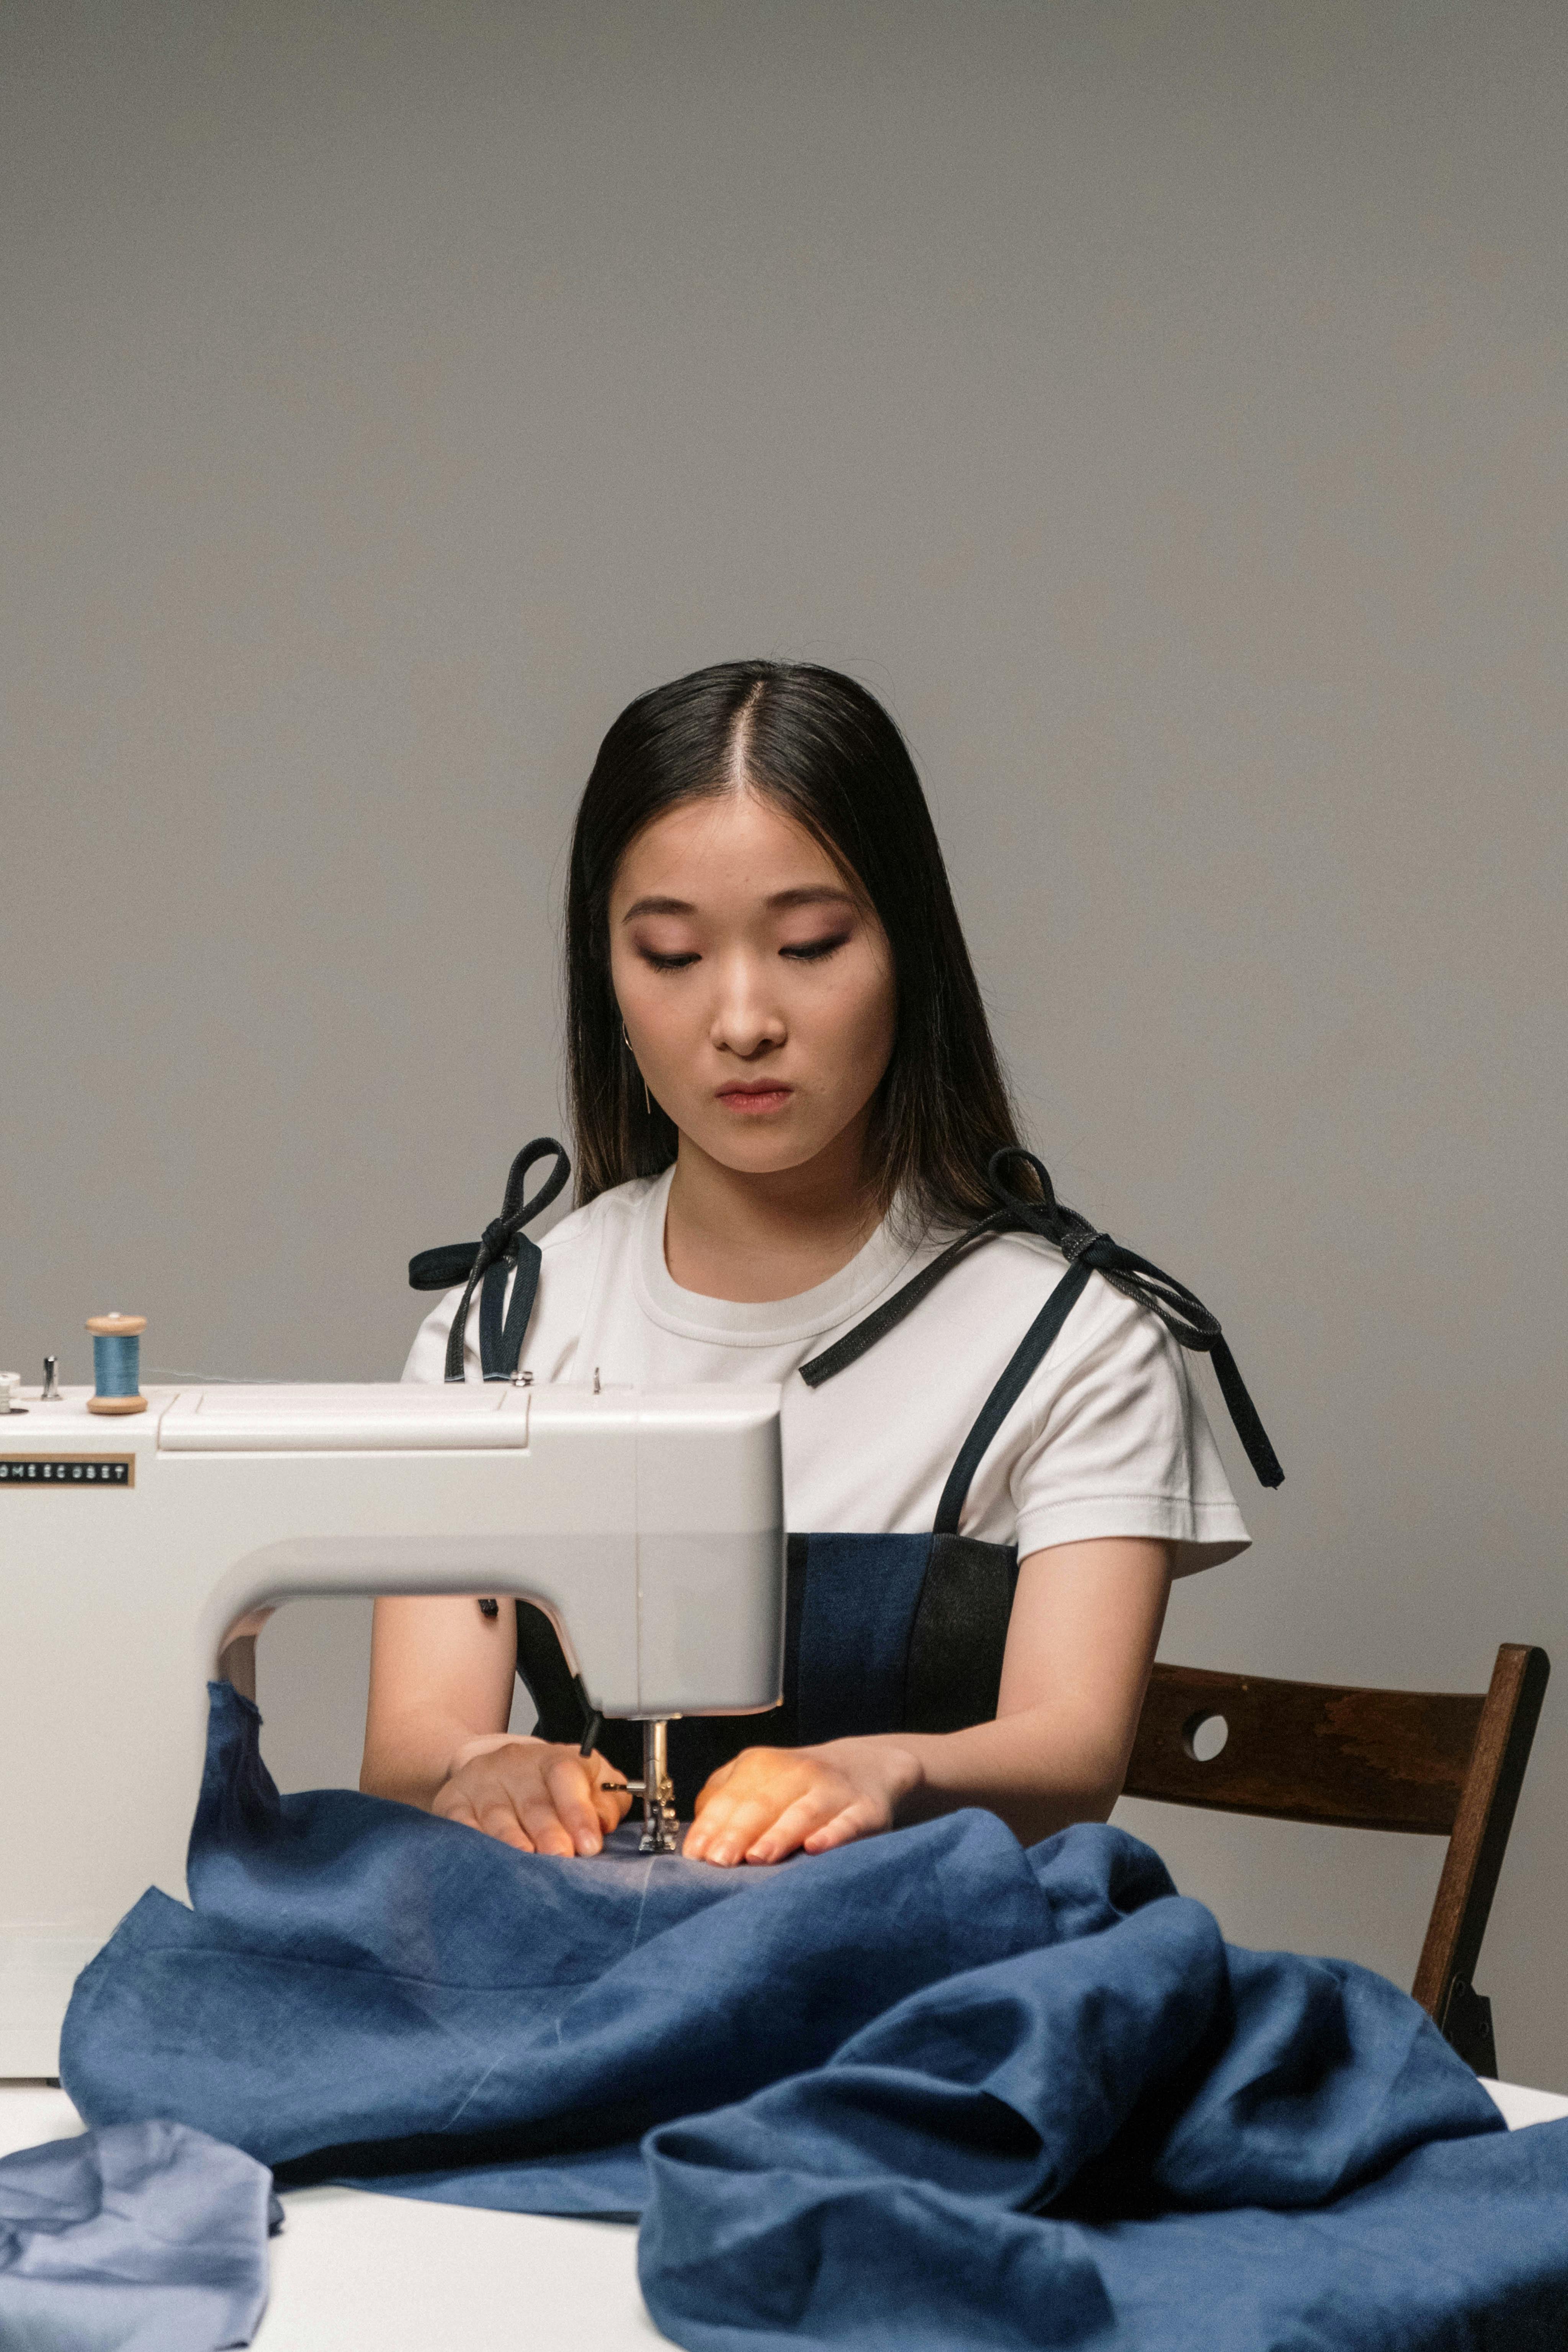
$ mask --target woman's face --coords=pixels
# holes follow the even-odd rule
[[[612,979],[634,1057],[651,1094],[685,1137],[721,1165],[756,1175],[803,1167],[863,1119],[892,1054],[896,1005],[890,953],[881,925],[812,837],[768,800],[744,789],[687,803],[649,824],[624,854],[609,899]]]

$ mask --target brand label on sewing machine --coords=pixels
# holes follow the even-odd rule
[[[0,1456],[0,1488],[10,1486],[67,1486],[129,1488],[134,1486],[134,1454],[100,1456],[16,1454]]]

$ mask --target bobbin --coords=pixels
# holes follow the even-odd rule
[[[94,1338],[95,1375],[100,1382],[99,1391],[87,1400],[88,1410],[95,1413],[117,1415],[138,1413],[147,1409],[147,1399],[139,1392],[139,1340],[147,1325],[145,1317],[113,1312],[88,1318],[85,1328]],[[105,1391],[101,1382],[114,1358],[131,1380],[131,1388],[121,1392]],[[115,1340],[131,1343],[125,1349],[111,1351],[100,1343]]]

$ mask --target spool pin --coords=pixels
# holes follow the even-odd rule
[[[87,1400],[89,1411],[100,1414],[131,1414],[146,1411],[147,1400],[139,1391],[140,1335],[147,1328],[145,1317],[112,1313],[88,1318],[85,1328],[93,1337],[95,1394]]]

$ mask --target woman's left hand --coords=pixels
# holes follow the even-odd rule
[[[921,1770],[916,1757],[894,1738],[849,1738],[800,1749],[751,1748],[710,1776],[697,1799],[694,1822],[684,1842],[684,1855],[721,1865],[776,1863],[798,1849],[816,1854],[891,1827],[897,1809],[921,1781]]]

